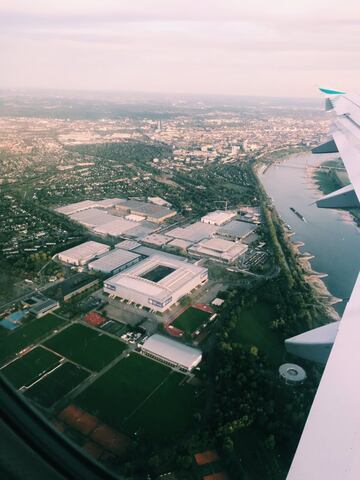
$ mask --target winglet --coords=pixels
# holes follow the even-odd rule
[[[331,95],[337,95],[344,94],[347,92],[333,90],[329,89],[321,88],[318,89],[323,93]]]

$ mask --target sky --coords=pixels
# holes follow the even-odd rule
[[[353,0],[186,0],[0,0],[0,53],[1,65],[0,88],[21,89],[39,88],[50,89],[220,94],[270,96],[317,97],[317,85],[360,93],[360,1]]]

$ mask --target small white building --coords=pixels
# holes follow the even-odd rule
[[[185,371],[190,371],[198,365],[202,359],[202,352],[198,349],[190,347],[170,338],[158,334],[154,334],[145,341],[141,348],[142,352],[147,356],[155,359],[167,365],[179,368]]]
[[[201,221],[208,224],[213,225],[220,226],[228,222],[237,215],[236,212],[230,211],[225,211],[218,210],[211,212],[201,218]]]
[[[91,260],[109,251],[110,247],[107,245],[98,242],[92,241],[88,241],[79,245],[59,253],[58,255],[58,259],[65,263],[72,265],[79,266],[83,265],[87,263]]]

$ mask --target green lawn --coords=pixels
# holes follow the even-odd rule
[[[25,395],[37,403],[47,408],[51,407],[56,402],[72,390],[86,378],[88,377],[89,373],[77,366],[67,362],[63,364],[53,372],[46,376],[32,387],[24,393]]]
[[[149,440],[159,441],[167,438],[171,439],[192,429],[194,425],[194,413],[200,410],[203,398],[198,393],[193,386],[187,383],[181,384],[184,380],[184,376],[173,372],[160,387],[124,424],[125,430],[129,432],[141,431]]]
[[[284,349],[283,345],[280,341],[277,336],[270,328],[271,321],[275,319],[275,314],[270,304],[259,303],[249,309],[245,309],[241,311],[240,318],[235,329],[231,333],[231,341],[239,342],[243,344],[257,346],[259,350],[266,354],[273,363],[276,364],[280,363],[282,360]]]
[[[39,378],[45,373],[50,370],[58,364],[60,359],[58,356],[41,347],[37,347],[2,369],[1,373],[12,383],[15,388],[19,388],[23,386],[30,386],[35,380]]]
[[[211,315],[210,313],[191,307],[190,307],[179,315],[172,324],[175,327],[189,334],[191,334],[203,323],[208,320]]]
[[[93,371],[99,371],[105,366],[122,353],[126,347],[124,343],[103,333],[97,331],[81,324],[74,324],[69,327],[47,341],[45,344],[48,348],[57,352],[63,356]]]
[[[151,440],[157,440],[183,433],[190,428],[193,422],[193,415],[200,401],[196,395],[194,387],[187,384],[180,387],[180,383],[185,377],[156,362],[136,354],[132,354],[127,358],[122,360],[92,384],[75,399],[74,403],[120,431],[131,433],[140,430]]]
[[[10,359],[12,357],[18,352],[36,341],[45,335],[52,332],[53,330],[57,328],[65,322],[64,320],[51,314],[42,318],[33,320],[16,329],[16,330],[6,335],[0,337],[0,364],[3,364],[6,359]]]

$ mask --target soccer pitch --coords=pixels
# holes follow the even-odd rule
[[[42,347],[37,347],[32,350],[11,363],[2,369],[1,372],[12,384],[17,389],[23,386],[29,386],[44,374],[56,366],[60,362],[60,357]]]
[[[44,344],[49,348],[72,361],[92,371],[99,371],[105,366],[121,354],[125,350],[126,345],[120,341],[86,326],[79,324],[73,324],[50,339]]]
[[[121,432],[130,434],[140,430],[149,440],[173,437],[186,431],[193,420],[193,415],[201,404],[195,393],[194,387],[188,384],[180,385],[185,378],[182,374],[176,373],[169,368],[140,355],[133,353],[127,358],[122,360],[82,392],[73,402],[85,410],[95,415]]]
[[[4,336],[0,336],[0,364],[4,363],[4,361],[34,342],[45,335],[49,333],[49,334],[65,322],[65,320],[50,314],[45,317],[28,322],[14,331]]]
[[[189,308],[179,315],[172,324],[176,328],[181,330],[190,335],[197,329],[205,322],[209,319],[212,314],[199,309],[193,307],[189,307]]]
[[[47,408],[51,407],[55,402],[59,400],[68,393],[89,376],[89,373],[83,369],[71,363],[67,362],[60,366],[50,374],[45,376],[38,382],[29,389],[25,391],[25,395],[37,403]]]

